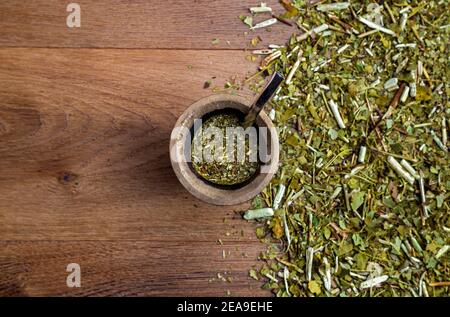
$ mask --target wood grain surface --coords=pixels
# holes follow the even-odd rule
[[[260,289],[260,284],[249,278],[247,272],[257,255],[255,244],[247,241],[235,242],[225,242],[224,246],[214,244],[209,241],[201,242],[168,241],[154,241],[32,241],[0,242],[0,267],[2,271],[0,282],[0,295],[17,296],[153,296],[229,296],[259,296],[268,294]],[[77,262],[81,268],[81,288],[67,288],[66,283],[67,274],[66,269],[67,263]],[[227,259],[222,259],[222,250],[230,254]]]
[[[212,93],[211,88],[220,87],[235,76],[239,80],[256,71],[257,64],[246,61],[250,38],[261,36],[260,48],[272,43],[282,44],[293,30],[279,23],[269,30],[250,31],[237,17],[248,13],[248,7],[259,3],[237,1],[159,1],[79,0],[83,16],[81,28],[68,29],[66,25],[66,7],[69,2],[53,0],[22,1],[4,0],[0,3],[0,296],[123,296],[227,296],[268,296],[270,292],[260,289],[262,282],[249,278],[248,269],[261,265],[257,255],[266,248],[254,237],[255,224],[243,220],[239,213],[249,206],[219,207],[205,204],[191,196],[179,183],[171,168],[168,149],[171,130],[178,116],[193,102]],[[82,288],[68,288],[66,266],[70,263],[80,263]],[[283,12],[277,1],[266,1],[278,11]],[[252,93],[244,89],[239,94],[252,98]],[[209,90],[203,87],[206,80],[213,80]],[[216,38],[221,39],[215,46],[210,42]]]
[[[259,284],[248,277],[247,271],[256,261],[256,254],[264,248],[254,237],[254,225],[246,222],[236,213],[247,206],[228,208],[207,205],[190,196],[177,180],[170,166],[168,150],[170,133],[178,115],[192,102],[212,93],[203,87],[204,81],[216,76],[212,83],[222,86],[226,79],[237,74],[242,77],[256,66],[246,61],[244,52],[233,51],[73,49],[1,48],[0,53],[0,217],[0,294],[5,295],[225,295],[228,289],[235,295],[262,295]],[[68,289],[65,284],[66,264],[78,262],[88,275],[80,290]],[[212,284],[208,280],[228,270],[238,277],[238,282]],[[222,250],[233,251],[223,259]],[[217,244],[218,238],[224,242],[224,247]],[[244,95],[250,96],[248,91],[240,91]],[[109,280],[111,274],[116,278]]]
[[[88,47],[198,49],[240,49],[252,47],[249,43],[252,38],[260,36],[262,40],[258,47],[266,47],[269,43],[282,44],[297,29],[281,23],[276,24],[268,29],[260,29],[252,31],[239,19],[239,15],[251,15],[248,8],[259,5],[260,1],[248,1],[232,0],[222,1],[200,0],[189,1],[169,0],[162,1],[148,0],[79,0],[75,1],[45,0],[22,1],[12,0],[1,0],[0,5],[0,46],[45,47]],[[66,25],[66,6],[73,1],[81,6],[81,27],[69,29]],[[272,7],[275,13],[281,14],[285,11],[276,0],[267,0],[267,5]],[[254,17],[255,23],[268,19],[271,15],[264,14]],[[211,44],[214,39],[220,39],[218,44]]]

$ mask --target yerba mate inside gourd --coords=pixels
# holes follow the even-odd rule
[[[241,184],[249,180],[257,172],[259,165],[257,158],[257,147],[256,136],[252,138],[244,135],[241,120],[235,113],[219,113],[208,118],[202,123],[201,128],[195,131],[192,142],[191,153],[192,165],[195,171],[204,179],[215,184],[222,185],[236,185]]]

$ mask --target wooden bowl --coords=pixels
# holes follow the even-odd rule
[[[219,205],[232,205],[241,203],[251,199],[261,192],[270,181],[278,169],[279,157],[279,142],[277,132],[270,118],[262,110],[257,118],[256,123],[258,127],[267,127],[267,144],[268,152],[271,156],[267,163],[261,163],[259,171],[250,181],[239,186],[222,186],[213,184],[205,180],[195,173],[188,159],[190,155],[191,138],[191,134],[195,119],[200,119],[205,115],[214,111],[230,108],[235,109],[246,114],[251,104],[247,99],[234,95],[217,94],[202,99],[189,106],[177,121],[171,135],[170,148],[171,163],[177,177],[183,186],[194,196],[208,203]],[[262,133],[258,138],[266,138]]]

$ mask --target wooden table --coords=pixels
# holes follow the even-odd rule
[[[213,295],[258,296],[271,294],[260,289],[261,283],[248,277],[248,269],[261,265],[256,256],[265,248],[254,236],[255,225],[244,221],[236,212],[248,206],[218,207],[206,204],[190,196],[177,180],[171,168],[168,149],[170,132],[178,116],[192,102],[213,92],[203,87],[205,81],[212,79],[212,86],[220,87],[233,76],[241,79],[256,70],[257,64],[246,61],[251,38],[261,36],[260,49],[271,43],[283,44],[293,30],[282,24],[275,25],[270,32],[263,30],[251,32],[237,17],[259,1],[160,1],[78,0],[81,10],[81,28],[68,28],[66,22],[68,1],[54,0],[19,1],[1,0],[0,5],[0,295]],[[66,284],[68,263],[78,263],[81,267],[81,288],[69,288]],[[283,12],[277,1],[266,1],[273,9]],[[218,277],[218,273],[225,278],[231,277],[231,284]],[[251,96],[248,89],[239,94]]]

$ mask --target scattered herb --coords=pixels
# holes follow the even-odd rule
[[[256,45],[260,42],[260,38],[258,37],[254,37],[253,39],[252,37],[251,44],[253,46],[258,46]]]
[[[448,156],[447,127],[450,122],[448,57],[450,40],[449,1],[417,0],[399,2],[354,0],[350,2],[280,0],[287,12],[281,16],[292,20],[301,31],[293,35],[285,45],[273,45],[254,54],[263,54],[259,72],[245,81],[257,92],[265,83],[260,74],[271,75],[275,70],[285,75],[286,80],[274,98],[269,113],[278,128],[281,147],[279,171],[268,187],[255,200],[260,208],[273,208],[274,215],[265,219],[257,229],[257,237],[270,247],[261,257],[267,262],[259,271],[261,279],[266,281],[265,287],[278,296],[446,296],[450,293],[450,208],[448,200],[450,188],[450,161]]]
[[[212,81],[210,80],[208,80],[204,82],[203,88],[206,89],[210,87],[212,83]]]

